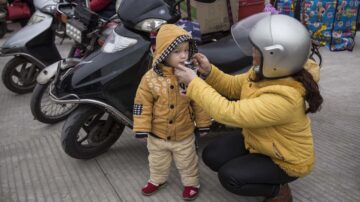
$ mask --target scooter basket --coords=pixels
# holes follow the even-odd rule
[[[99,16],[95,13],[84,7],[80,5],[76,6],[74,14],[75,14],[75,17],[79,19],[85,26],[90,27],[92,27],[89,29],[92,29],[97,26],[97,25],[99,21]]]

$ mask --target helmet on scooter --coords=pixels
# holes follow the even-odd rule
[[[268,13],[262,13],[250,17],[243,20],[233,26],[231,31],[234,39],[237,44],[242,51],[251,56],[251,50],[253,46],[261,53],[261,64],[255,68],[256,73],[262,78],[266,78],[271,79],[284,77],[292,75],[300,71],[307,60],[308,56],[309,56],[311,44],[310,35],[305,26],[295,19],[285,15],[272,15]]]

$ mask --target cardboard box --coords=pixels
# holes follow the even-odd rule
[[[245,18],[251,15],[258,13],[263,12],[265,5],[265,1],[263,0],[239,0],[238,18],[238,20],[240,20]]]
[[[212,3],[203,3],[191,0],[191,16],[193,21],[197,21],[200,25],[200,29],[202,34],[221,31],[228,31],[230,28],[230,23],[228,15],[227,5],[226,0],[218,0]],[[231,6],[234,23],[237,22],[238,16],[239,0],[231,0]],[[187,17],[187,10],[186,3],[182,2],[180,6],[182,15],[182,17]]]

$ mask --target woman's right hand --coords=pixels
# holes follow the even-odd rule
[[[199,67],[198,68],[198,70],[202,75],[206,76],[210,73],[211,69],[211,64],[208,59],[204,54],[200,53],[196,53],[195,55],[194,53],[193,59],[195,66]]]

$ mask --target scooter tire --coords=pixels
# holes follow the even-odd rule
[[[14,57],[7,63],[3,69],[2,74],[2,80],[6,88],[11,91],[18,94],[23,94],[32,92],[36,84],[36,77],[39,71],[40,71],[38,67],[36,67],[37,73],[34,73],[34,77],[33,80],[30,85],[22,86],[19,85],[14,82],[12,77],[14,76],[14,72],[19,65],[26,63],[31,63],[31,62],[22,57]]]
[[[99,108],[92,105],[82,105],[77,108],[68,118],[65,123],[62,130],[61,139],[62,147],[66,154],[74,158],[79,159],[90,159],[95,157],[107,151],[118,139],[121,135],[125,127],[124,125],[114,120],[113,124],[111,127],[109,134],[106,138],[102,143],[95,146],[84,146],[78,143],[78,135],[82,126],[94,116],[105,112],[104,110]]]
[[[75,110],[77,106],[75,105],[68,109],[70,110],[65,111],[60,114],[52,115],[52,116],[47,114],[43,111],[41,106],[43,97],[47,91],[48,88],[50,84],[50,82],[46,84],[37,84],[34,89],[33,92],[31,99],[30,105],[31,111],[35,119],[43,123],[50,124],[52,124],[57,123],[66,119],[69,115],[71,113]]]

